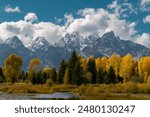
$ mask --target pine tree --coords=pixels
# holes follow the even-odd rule
[[[64,84],[67,85],[69,84],[69,69],[67,68],[65,72],[64,79],[63,77],[64,81]]]
[[[44,84],[46,82],[47,78],[45,77],[46,75],[44,72],[40,71],[39,73],[39,77],[40,81],[39,84]]]
[[[42,84],[42,75],[40,70],[37,74],[36,72],[36,84]]]
[[[64,59],[63,59],[60,64],[59,69],[58,82],[58,83],[62,84],[60,83],[63,83],[63,78],[65,74],[66,68],[67,67],[65,62]]]
[[[28,80],[28,72],[26,72],[25,75],[26,80]]]
[[[0,83],[1,83],[5,82],[5,78],[2,67],[0,67]]]
[[[42,78],[43,82],[42,80],[43,84],[47,82],[45,81],[50,78],[49,75],[44,72],[42,72],[42,76],[43,80]]]
[[[105,77],[106,73],[106,72],[101,69],[100,68],[97,72],[97,83],[103,84],[104,82]]]
[[[48,67],[45,67],[43,70],[43,76],[47,79],[51,77],[52,68]]]
[[[115,83],[116,81],[116,77],[115,72],[112,66],[111,65],[108,71],[105,79],[105,83],[108,84]]]
[[[22,81],[25,81],[26,80],[26,76],[24,71],[22,71],[20,75],[20,79],[18,80]]]
[[[57,83],[57,72],[55,68],[53,68],[51,73],[51,77],[54,82]]]
[[[77,61],[78,57],[76,53],[76,51],[73,51],[71,55],[71,59],[70,57],[68,64],[69,73],[69,77],[70,79],[69,80],[71,84],[73,80],[72,81],[72,76],[75,66],[75,65]]]
[[[32,76],[31,83],[34,84],[44,84],[46,80],[43,76],[43,75],[42,71],[37,72],[39,73],[33,73]]]
[[[80,61],[77,61],[74,69],[72,77],[73,79],[73,84],[78,85],[78,86],[82,84],[83,83],[82,70],[84,69],[82,69]]]
[[[92,84],[95,84],[96,82],[96,78],[97,74],[96,69],[95,59],[94,58],[90,58],[87,65],[87,69],[91,74],[92,72]]]
[[[32,84],[36,84],[37,82],[37,80],[36,73],[33,73],[32,76],[31,80],[30,78]]]

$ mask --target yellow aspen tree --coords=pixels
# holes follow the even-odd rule
[[[20,75],[21,68],[22,64],[22,60],[20,56],[13,54],[11,55],[5,60],[4,65],[4,72],[6,79],[7,83],[8,82],[14,83],[17,82]]]
[[[122,58],[121,64],[120,68],[121,66],[120,70],[119,75],[120,73],[120,76],[124,78],[124,82],[126,82],[131,80],[131,77],[133,73],[134,63],[134,59],[133,61],[132,55],[128,54]]]
[[[29,68],[28,72],[30,80],[32,78],[34,73],[38,73],[40,70],[40,66],[42,62],[39,58],[35,58],[31,60],[29,64]]]
[[[64,79],[64,84],[67,85],[69,84],[69,69],[67,68],[65,72]]]
[[[98,72],[101,68],[102,70],[101,59],[102,58],[96,58],[95,62],[96,64],[96,69]]]
[[[140,77],[144,78],[144,82],[147,82],[147,80],[150,75],[150,57],[142,57],[138,63],[138,72]]]
[[[108,60],[105,56],[101,58],[101,65],[103,70],[106,71],[109,69],[108,64]]]

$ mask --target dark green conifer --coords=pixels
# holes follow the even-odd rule
[[[116,79],[115,71],[114,70],[112,66],[110,66],[110,67],[105,78],[105,83],[108,84],[115,83]]]
[[[103,84],[104,82],[105,77],[106,73],[106,72],[101,69],[100,68],[97,72],[97,83],[99,84]]]
[[[55,68],[52,68],[51,77],[52,80],[56,83],[57,83],[57,72]]]
[[[65,62],[64,59],[63,59],[60,64],[59,69],[58,79],[58,83],[61,83],[59,84],[63,83],[63,79],[65,74],[66,68],[67,67]]]
[[[69,78],[70,84],[72,84],[73,80],[72,76],[75,66],[75,65],[77,61],[78,57],[76,53],[76,51],[73,51],[71,55],[71,57],[68,62],[68,64],[69,76],[70,80]]]
[[[91,74],[92,72],[92,84],[95,84],[96,82],[97,71],[96,70],[95,59],[94,58],[90,58],[87,65],[87,69]]]
[[[80,61],[77,61],[75,65],[75,66],[72,76],[73,80],[73,84],[78,85],[78,86],[82,84],[83,83],[82,70],[84,69],[82,69]]]

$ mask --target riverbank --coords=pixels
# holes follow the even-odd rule
[[[77,88],[76,91],[76,92],[82,96],[81,99],[98,100],[150,100],[150,86],[147,84],[142,84],[130,82],[127,83],[113,84],[108,85],[104,84],[87,85],[82,85]]]
[[[1,84],[0,85],[0,92],[16,93],[31,93],[46,94],[50,94],[56,92],[74,92],[77,87],[78,86],[70,85],[65,85],[61,84],[61,85],[56,84],[52,86],[42,85],[33,85],[30,83],[19,83],[11,84],[7,83],[3,83]]]
[[[51,86],[43,85],[33,85],[29,83],[17,83],[13,84],[5,83],[4,84],[0,84],[0,92],[4,92],[10,94],[25,94],[23,95],[30,94],[54,94],[57,92],[67,92],[76,94],[80,96],[79,99],[88,100],[150,100],[150,86],[145,84],[130,83],[122,84],[113,84],[109,85],[101,84],[94,84],[83,85],[79,86],[71,85],[55,84]],[[2,93],[1,94],[2,96]]]

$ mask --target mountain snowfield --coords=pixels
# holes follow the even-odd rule
[[[70,57],[70,53],[74,50],[75,50],[80,54],[85,57],[89,57],[89,56],[93,55],[96,57],[100,57],[105,56],[109,57],[115,53],[121,55],[119,56],[123,56],[128,53],[132,54],[133,58],[139,59],[140,57],[150,55],[150,49],[142,45],[134,43],[130,41],[121,40],[117,35],[116,37],[113,31],[110,32],[108,32],[101,36],[101,37],[96,34],[92,34],[86,37],[81,36],[78,32],[74,32],[65,34],[57,43],[53,44],[49,43],[46,39],[45,37],[38,37],[29,43],[25,45],[25,42],[22,41],[16,36],[9,38],[4,41],[3,42],[0,38],[0,65],[3,65],[4,60],[11,54],[16,54],[21,56],[23,60],[23,69],[27,69],[28,64],[31,59],[37,57],[41,59],[43,63],[42,65],[45,66],[55,67],[57,68],[59,64],[62,59],[67,59]]]

